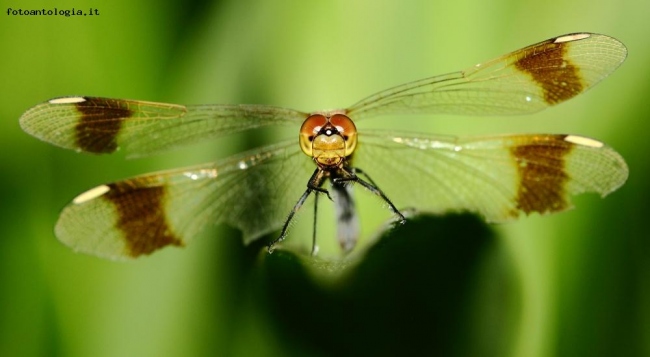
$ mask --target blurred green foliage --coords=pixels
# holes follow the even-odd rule
[[[371,355],[417,354],[455,356],[650,356],[650,246],[645,222],[650,212],[649,140],[642,136],[648,129],[650,76],[647,15],[650,3],[635,0],[571,1],[415,1],[387,2],[367,1],[193,1],[96,2],[60,0],[46,8],[97,8],[99,16],[10,16],[5,9],[43,9],[42,2],[2,0],[0,28],[0,94],[0,356],[10,356]],[[627,159],[631,177],[624,187],[604,200],[590,196],[577,198],[577,210],[550,217],[532,217],[507,226],[486,226],[471,216],[423,217],[390,232],[368,251],[367,258],[329,278],[306,259],[286,252],[265,256],[261,244],[243,248],[237,232],[223,226],[206,233],[186,250],[170,249],[132,263],[116,263],[76,254],[58,242],[51,232],[59,210],[74,196],[91,186],[154,170],[209,161],[273,139],[265,136],[238,136],[155,158],[125,162],[123,155],[99,157],[66,152],[28,137],[18,127],[18,117],[29,107],[56,96],[80,94],[181,103],[258,103],[310,110],[346,106],[367,95],[396,84],[453,71],[550,37],[576,31],[600,32],[618,38],[630,48],[628,62],[597,88],[559,107],[526,118],[413,118],[413,125],[421,130],[456,135],[534,131],[574,133],[599,138],[618,150]],[[367,124],[392,128],[404,122],[388,117]],[[366,223],[382,212],[381,207],[366,210]],[[377,228],[374,223],[363,226],[367,233]]]

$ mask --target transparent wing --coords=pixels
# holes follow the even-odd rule
[[[576,33],[553,38],[458,72],[416,81],[385,90],[360,101],[347,109],[347,114],[355,120],[383,114],[421,113],[426,114],[442,113],[472,115],[499,115],[532,113],[567,100],[583,92],[610,74],[623,62],[627,54],[625,46],[616,39],[604,35],[585,33]]]
[[[293,140],[246,153],[212,164],[149,174],[110,184],[99,186],[80,195],[64,208],[54,231],[60,240],[78,251],[115,259],[133,257],[150,253],[169,245],[185,245],[207,225],[225,223],[242,231],[246,243],[281,228],[290,211],[303,193],[316,165],[301,152],[298,145]]]
[[[593,139],[571,135],[517,135],[462,139],[458,138],[409,133],[398,133],[379,131],[365,132],[353,159],[353,166],[360,168],[368,174],[399,210],[409,208],[437,214],[456,211],[468,211],[482,214],[489,222],[501,222],[516,218],[522,213],[549,213],[561,211],[571,207],[570,196],[586,192],[594,192],[604,196],[620,187],[627,179],[628,169],[622,157],[612,149]]]
[[[20,117],[20,124],[24,131],[46,142],[65,148],[94,153],[110,153],[122,147],[131,157],[150,155],[173,148],[250,129],[273,125],[290,124],[298,127],[308,115],[295,110],[259,105],[202,105],[188,106],[130,100],[89,97],[64,97],[54,99],[31,108]]]

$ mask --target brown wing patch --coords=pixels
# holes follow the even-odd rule
[[[167,221],[164,208],[165,192],[164,187],[136,187],[133,181],[128,180],[108,185],[111,189],[103,196],[113,203],[119,217],[116,223],[116,228],[120,229],[123,233],[127,249],[126,254],[134,258],[144,254],[149,254],[168,245],[183,246],[183,241],[174,234]]]
[[[565,170],[565,156],[571,152],[573,144],[564,140],[566,135],[550,135],[537,137],[529,143],[512,147],[511,153],[517,165],[520,180],[516,198],[517,209],[528,214],[532,212],[543,213],[561,211],[568,207],[565,190],[566,184],[569,178]]]
[[[516,68],[523,72],[528,73],[532,78],[542,89],[544,99],[548,104],[553,105],[563,102],[583,92],[585,88],[584,82],[580,75],[578,67],[566,58],[567,51],[572,42],[559,41],[555,38],[529,49],[526,49],[523,55],[515,64]]]
[[[123,101],[112,99],[89,97],[85,97],[86,100],[75,104],[77,109],[81,114],[81,118],[75,128],[76,132],[76,143],[78,148],[86,152],[101,153],[108,153],[113,152],[118,148],[116,138],[121,128],[124,119],[132,116],[133,112],[126,105]]]

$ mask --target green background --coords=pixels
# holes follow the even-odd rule
[[[395,354],[399,352],[478,356],[650,356],[650,236],[644,223],[650,212],[650,142],[647,138],[650,84],[650,46],[648,41],[650,2],[638,0],[566,1],[237,1],[203,2],[165,1],[0,1],[0,44],[0,355],[130,356]],[[460,69],[550,37],[581,30],[612,35],[628,45],[629,58],[617,72],[593,90],[561,106],[527,117],[489,118],[440,117],[414,119],[407,129],[457,135],[529,132],[573,133],[598,138],[622,153],[631,169],[627,185],[603,200],[593,195],[576,198],[576,210],[549,217],[531,217],[505,226],[487,226],[471,216],[419,219],[391,233],[372,249],[365,260],[335,277],[319,274],[288,253],[263,255],[260,246],[243,247],[235,231],[222,227],[206,233],[187,249],[169,249],[134,262],[117,263],[77,254],[58,242],[52,232],[59,210],[73,197],[91,186],[154,170],[209,161],[273,139],[241,135],[154,158],[125,161],[123,155],[101,157],[71,153],[42,143],[20,131],[18,119],[26,109],[50,98],[65,95],[91,95],[190,104],[213,103],[256,103],[290,107],[306,111],[351,105],[362,97],[397,84]],[[6,16],[6,8],[39,9],[98,8],[99,17]],[[400,128],[405,120],[388,116],[363,125]]]

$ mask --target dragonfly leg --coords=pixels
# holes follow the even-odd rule
[[[293,208],[286,219],[280,234],[277,238],[271,241],[268,245],[268,252],[272,253],[274,249],[274,245],[279,242],[285,239],[286,235],[287,235],[288,229],[293,218],[302,206],[313,190],[309,187],[303,194]]]
[[[314,173],[308,182],[306,191],[301,196],[292,209],[285,222],[279,236],[268,244],[268,252],[272,254],[275,244],[285,239],[288,232],[288,229],[295,215],[303,205],[306,200],[313,191],[321,192],[327,194],[328,198],[331,198],[328,191],[319,187],[324,180],[325,174],[319,167]],[[314,243],[315,241],[315,227],[314,229]]]
[[[317,252],[316,240],[317,224],[317,218],[318,200],[319,196],[316,192],[314,199],[314,213],[313,226],[312,243],[311,256],[315,256]],[[329,198],[329,193],[328,196]]]
[[[329,191],[320,187],[315,185],[310,181],[308,184],[308,188],[314,191],[325,194],[331,202],[332,201],[333,201],[332,197],[330,195]]]
[[[378,196],[388,205],[390,210],[396,215],[397,215],[399,220],[398,223],[403,225],[406,221],[405,216],[399,211],[388,197],[383,193],[369,176],[369,175],[360,169],[354,168],[349,171],[345,171],[349,176],[333,178],[333,181],[338,183],[341,182],[350,181],[355,182],[360,184],[367,189],[372,193]],[[363,175],[368,181],[366,181],[359,177],[359,175]]]

